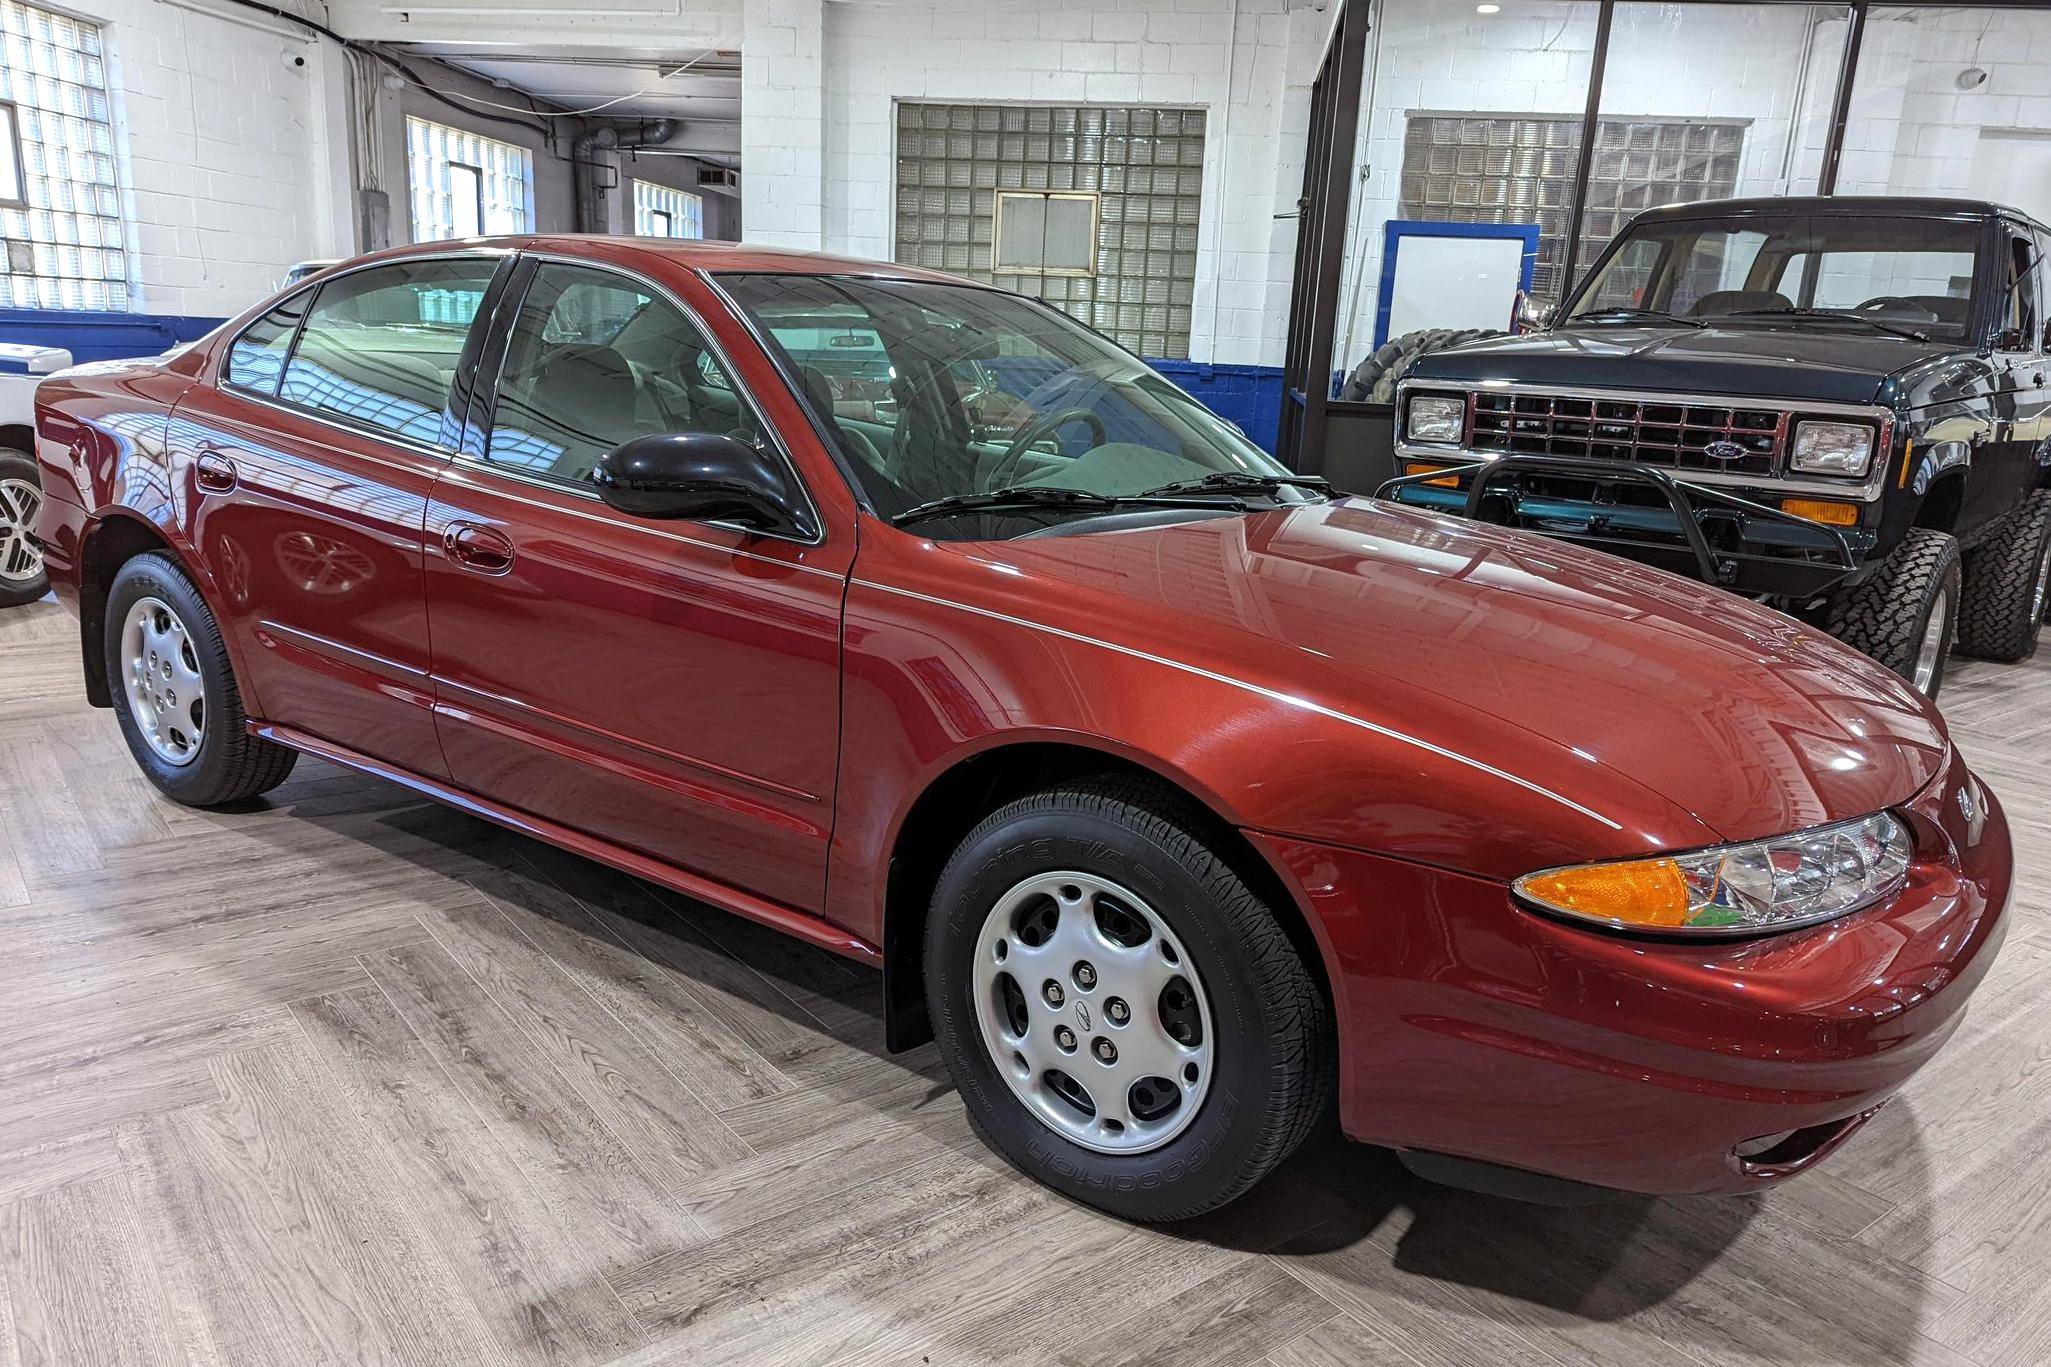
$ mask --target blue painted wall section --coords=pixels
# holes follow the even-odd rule
[[[78,362],[152,355],[201,337],[224,321],[220,318],[55,310],[0,309],[0,340],[66,348]],[[1150,364],[1225,420],[1231,421],[1270,454],[1275,450],[1283,393],[1282,371],[1276,367],[1206,363],[1180,360],[1154,360]]]

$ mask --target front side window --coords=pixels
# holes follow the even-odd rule
[[[762,440],[762,425],[750,407],[723,379],[712,385],[705,377],[720,374],[702,332],[684,312],[648,284],[614,272],[558,263],[543,263],[526,291],[501,366],[486,460],[573,485],[583,484],[604,454],[635,436],[687,431],[731,434],[753,443]]]
[[[372,431],[430,445],[451,444],[447,410],[457,365],[485,291],[498,264],[493,258],[412,261],[358,271],[335,278],[320,287],[283,371],[279,398]]]
[[[1050,308],[1006,292],[969,286],[845,276],[737,275],[720,276],[720,283],[772,343],[875,509],[886,518],[938,499],[1025,487],[1120,499],[1151,495],[1163,485],[1213,476],[1232,478],[1286,477],[1287,471],[1241,434],[1139,360]],[[1077,509],[1035,511],[999,523],[999,534],[1020,534]],[[966,535],[987,533],[992,520],[979,517],[961,529]],[[1276,489],[1274,497],[1291,502],[1302,495]],[[947,527],[922,524],[920,530],[946,535]]]
[[[1858,215],[1801,214],[1655,222],[1633,227],[1580,293],[1568,318],[1599,323],[1605,313],[1651,311],[1726,324],[1862,324],[1952,340],[1965,339],[1981,226],[1971,221]]]
[[[122,217],[113,123],[101,27],[91,22],[15,0],[0,5],[0,238],[5,240],[0,272],[0,306],[125,311],[132,307],[126,225]]]
[[[519,234],[534,230],[532,155],[523,147],[414,116],[407,116],[408,172],[413,241],[422,242],[495,234]]]
[[[2002,327],[2015,329],[2024,340],[2027,349],[2036,350],[2039,321],[2038,303],[2041,289],[2041,269],[2036,267],[2036,250],[2031,238],[2018,231],[2009,231],[2005,236],[2007,255],[2005,278],[2007,297],[2002,313]]]

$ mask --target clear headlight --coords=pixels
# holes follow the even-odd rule
[[[1866,424],[1825,421],[1804,421],[1797,424],[1792,459],[1793,470],[1806,473],[1862,477],[1868,470],[1872,454],[1874,430]]]
[[[1457,443],[1463,434],[1466,403],[1463,398],[1439,395],[1415,395],[1409,399],[1405,417],[1405,437],[1412,442],[1431,443]]]
[[[1913,845],[1908,831],[1894,816],[1885,813],[1761,841],[1684,854],[1551,869],[1521,877],[1512,886],[1517,896],[1545,910],[1617,928],[1688,934],[1735,934],[1795,928],[1847,914],[1889,895],[1903,883]]]

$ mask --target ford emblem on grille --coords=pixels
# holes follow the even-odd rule
[[[1720,439],[1707,444],[1703,450],[1704,455],[1714,460],[1726,462],[1740,459],[1748,454],[1747,448],[1737,442],[1727,439]]]

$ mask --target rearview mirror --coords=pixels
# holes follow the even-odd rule
[[[607,506],[640,518],[733,522],[754,530],[809,538],[817,532],[810,512],[778,454],[731,436],[700,432],[676,432],[635,437],[606,453],[589,476]]]
[[[1510,330],[1514,335],[1543,330],[1551,326],[1555,312],[1554,305],[1541,302],[1527,291],[1520,289],[1515,295]]]

